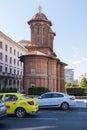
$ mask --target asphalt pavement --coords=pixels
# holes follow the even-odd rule
[[[87,110],[85,109],[72,109],[65,111],[58,109],[43,109],[39,110],[36,114],[30,115],[25,116],[27,117],[22,118],[18,118],[15,116],[8,116],[5,120],[4,118],[1,122],[0,120],[0,130],[87,130]]]

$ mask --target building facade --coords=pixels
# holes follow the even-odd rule
[[[73,69],[65,69],[65,82],[71,85],[74,85],[74,73]]]
[[[16,89],[20,91],[21,90],[23,85],[22,86],[23,78],[23,63],[19,61],[19,58],[18,57],[24,54],[26,54],[27,50],[22,46],[18,45],[20,44],[15,42],[14,41],[4,34],[5,33],[0,32],[0,89],[5,88],[18,88]]]
[[[30,24],[31,34],[31,40],[29,44],[25,47],[28,49],[28,53],[27,54],[20,57],[20,59],[24,64],[24,71],[23,84],[24,90],[27,94],[28,90],[28,88],[33,87],[45,87],[49,89],[51,91],[59,91],[63,92],[64,91],[65,75],[64,68],[66,65],[65,63],[61,62],[59,58],[58,59],[53,49],[53,44],[54,36],[56,36],[56,34],[52,31],[51,27],[52,25],[51,21],[48,20],[45,14],[38,12],[38,13],[34,15],[30,21],[28,21],[29,26]]]

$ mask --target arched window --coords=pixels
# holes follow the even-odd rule
[[[10,78],[9,83],[10,87],[12,84],[12,80]]]
[[[40,27],[38,25],[37,30],[37,39],[39,45],[40,43]]]

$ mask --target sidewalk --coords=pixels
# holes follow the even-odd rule
[[[78,108],[87,108],[87,99],[76,99],[76,105],[73,107]]]

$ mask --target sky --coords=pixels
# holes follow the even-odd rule
[[[13,40],[16,42],[17,42],[21,40],[31,40],[30,35],[30,28],[28,24],[27,23],[38,11],[38,7],[40,6],[42,7],[42,11],[52,23],[52,29],[56,34],[56,36],[54,38],[54,50],[57,55],[57,56],[61,61],[66,63],[68,64],[67,68],[73,69],[74,73],[74,79],[79,79],[83,74],[87,73],[87,0],[0,0],[0,31],[7,35],[8,36]]]

